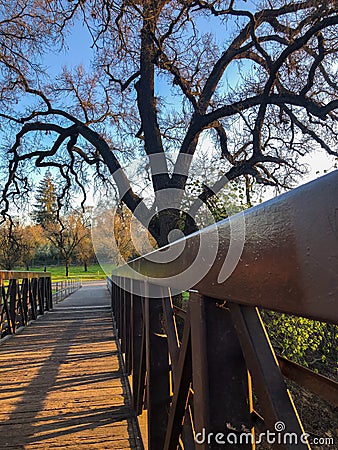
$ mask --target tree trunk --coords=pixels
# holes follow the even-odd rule
[[[65,276],[68,277],[69,275],[69,265],[68,261],[66,261],[65,268]]]
[[[84,271],[87,272],[88,272],[88,266],[86,260],[84,263]]]
[[[161,210],[156,216],[155,215],[149,225],[149,230],[159,246],[162,247],[169,244],[169,240],[172,241],[173,239],[173,235],[170,236],[169,233],[174,230],[179,230],[186,236],[196,231],[198,231],[198,227],[193,218],[186,214],[182,213],[179,209],[171,208]],[[170,238],[168,241],[168,235]]]

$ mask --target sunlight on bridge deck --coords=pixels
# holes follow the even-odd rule
[[[72,449],[82,448],[91,449],[142,449],[136,420],[130,405],[130,398],[125,376],[121,368],[119,355],[113,330],[110,309],[102,303],[102,299],[110,299],[102,286],[85,287],[63,302],[52,312],[45,315],[19,334],[0,345],[0,427],[1,433],[0,448],[31,449],[67,448]],[[81,308],[80,296],[86,297],[85,308]],[[96,300],[96,306],[90,307],[88,297]],[[101,305],[97,303],[99,296],[101,300]]]

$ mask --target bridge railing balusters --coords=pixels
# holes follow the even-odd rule
[[[51,288],[52,295],[48,299],[48,304],[52,306],[53,302],[58,303],[74,292],[81,287],[81,280],[77,278],[72,280],[72,278],[68,280],[53,282]],[[51,308],[51,306],[48,307]]]
[[[110,281],[112,309],[125,359],[127,371],[130,376],[134,410],[138,416],[146,410],[148,427],[148,449],[176,450],[179,442],[188,450],[195,448],[196,430],[206,430],[216,436],[219,431],[225,429],[224,416],[230,419],[228,432],[238,433],[242,431],[253,435],[253,418],[259,417],[253,408],[251,378],[256,392],[263,401],[264,426],[272,429],[277,420],[285,422],[290,433],[302,434],[303,430],[288,393],[280,370],[256,308],[240,305],[233,302],[224,303],[216,299],[206,297],[196,292],[191,292],[187,311],[172,305],[170,290],[159,287],[163,293],[162,298],[149,300],[147,284],[139,280],[128,280],[115,276]],[[176,324],[176,314],[185,320],[182,342],[179,342]],[[143,296],[132,294],[131,283],[143,284]],[[248,439],[236,448],[243,449],[252,449],[252,442]],[[199,444],[198,448],[214,448],[206,444]],[[300,444],[299,448],[308,448],[307,444]],[[279,448],[292,448],[285,444]]]
[[[1,311],[1,338],[16,333],[17,329],[28,324],[30,320],[35,320],[38,315],[42,315],[46,311],[52,309],[51,274],[46,272],[12,271],[0,271],[1,295],[1,301],[0,305]]]
[[[57,303],[81,286],[80,280],[68,280],[64,282],[60,282],[52,283],[50,272],[11,271],[0,271],[0,300],[1,338],[9,334],[14,334],[19,327],[27,325],[30,320],[35,320],[38,315],[43,315],[45,311],[49,311],[53,309],[53,301]]]

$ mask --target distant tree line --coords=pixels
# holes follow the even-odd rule
[[[72,262],[83,264],[85,272],[89,263],[97,262],[91,240],[89,211],[84,211],[80,209],[69,208],[65,209],[57,201],[57,189],[51,173],[49,171],[38,185],[29,224],[23,224],[18,221],[8,221],[2,224],[0,231],[0,267],[8,271],[22,266],[27,270],[33,265],[65,264],[66,277],[69,275],[69,266]]]

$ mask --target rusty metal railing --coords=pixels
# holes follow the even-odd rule
[[[35,320],[39,315],[43,315],[45,311],[52,310],[51,274],[47,272],[11,271],[0,271],[0,337],[2,338],[8,335],[13,334],[21,327],[27,325],[31,320]]]
[[[134,411],[139,415],[146,410],[148,427],[148,449],[156,450],[238,448],[255,449],[255,438],[261,429],[275,433],[274,449],[311,448],[284,380],[284,375],[338,406],[338,392],[337,383],[274,354],[259,313],[260,307],[337,324],[338,262],[338,170],[318,180],[245,212],[245,244],[238,263],[227,280],[219,277],[230,246],[231,224],[229,219],[216,224],[220,244],[214,261],[204,276],[193,285],[186,311],[173,306],[172,295],[181,279],[175,275],[187,270],[198,253],[197,248],[202,238],[213,245],[214,226],[170,245],[166,249],[184,248],[177,258],[167,264],[156,263],[156,253],[138,259],[116,270],[109,280],[113,313],[127,371],[130,376]],[[178,317],[185,322],[181,337],[177,328]],[[255,409],[253,392],[260,405],[260,415]],[[242,219],[235,216],[232,225]]]

